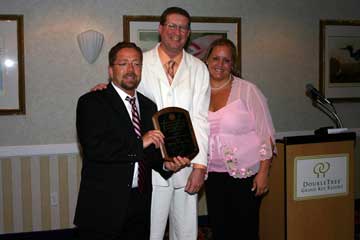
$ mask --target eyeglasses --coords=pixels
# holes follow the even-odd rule
[[[178,30],[182,33],[187,33],[189,31],[189,27],[187,26],[177,25],[173,23],[166,23],[162,25],[166,26],[169,30],[174,31],[180,29]]]
[[[113,63],[112,66],[115,66],[116,65],[120,67],[121,68],[126,68],[130,65],[134,68],[139,68],[143,65],[139,62],[136,61],[132,62],[125,62]]]

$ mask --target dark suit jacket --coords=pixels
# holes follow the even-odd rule
[[[141,159],[145,159],[150,167],[158,171],[166,178],[170,177],[171,173],[162,170],[163,163],[160,152],[153,147],[153,145],[144,150],[142,144],[142,140],[137,138],[130,118],[123,102],[113,86],[109,84],[106,90],[93,92],[88,93],[80,97],[77,107],[77,117],[76,122],[78,138],[82,148],[83,162],[80,187],[74,222],[74,224],[80,227],[91,228],[95,227],[104,230],[117,230],[122,226],[127,209],[132,182],[134,169],[134,163]],[[143,133],[154,128],[150,117],[156,112],[156,105],[150,100],[139,93],[137,94],[140,107],[141,129]],[[151,170],[147,176],[146,197],[148,197],[150,203],[151,195]],[[143,207],[150,208],[149,204]]]

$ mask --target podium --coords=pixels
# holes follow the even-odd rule
[[[269,192],[263,198],[260,211],[260,240],[354,240],[354,146],[356,137],[356,133],[342,133],[338,134],[285,137],[276,143],[278,154],[272,163],[269,180]]]

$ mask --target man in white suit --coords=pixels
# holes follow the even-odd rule
[[[170,240],[197,240],[197,193],[203,184],[206,172],[209,128],[207,119],[210,96],[209,74],[206,65],[197,58],[184,51],[184,47],[190,34],[190,16],[186,10],[176,7],[170,7],[162,13],[158,30],[161,40],[154,48],[143,54],[142,80],[139,85],[137,90],[155,102],[159,110],[168,107],[178,107],[188,110],[190,115],[199,147],[199,152],[192,162],[191,166],[182,169],[167,180],[161,177],[157,172],[153,171],[152,178],[153,190],[151,208],[151,223],[150,240],[163,240],[166,225],[169,216]],[[106,88],[105,84],[100,84],[91,90],[98,90]]]
[[[189,111],[200,151],[192,161],[191,167],[184,168],[167,180],[163,179],[159,174],[153,171],[153,189],[151,211],[151,240],[162,240],[166,226],[167,220],[169,216],[170,240],[188,240],[197,239],[197,193],[203,184],[206,171],[209,128],[207,118],[210,95],[209,74],[206,65],[200,60],[184,51],[184,47],[190,34],[190,16],[186,10],[176,7],[172,7],[165,10],[161,16],[158,30],[161,40],[154,48],[144,53],[142,74],[143,78],[138,88],[140,92],[155,102],[159,110],[166,107],[180,107]]]

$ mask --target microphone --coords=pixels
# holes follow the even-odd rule
[[[310,97],[311,98],[313,102],[313,106],[317,107],[320,110],[328,116],[335,124],[338,129],[337,130],[345,131],[345,129],[341,128],[344,126],[343,125],[340,119],[337,114],[336,110],[332,103],[325,97],[311,84],[306,84],[305,89],[306,87],[306,95]],[[328,127],[326,129],[330,134]]]
[[[327,103],[328,104],[332,105],[332,103],[326,98],[311,84],[306,84],[306,93],[312,100],[316,101],[316,99],[319,99]]]

